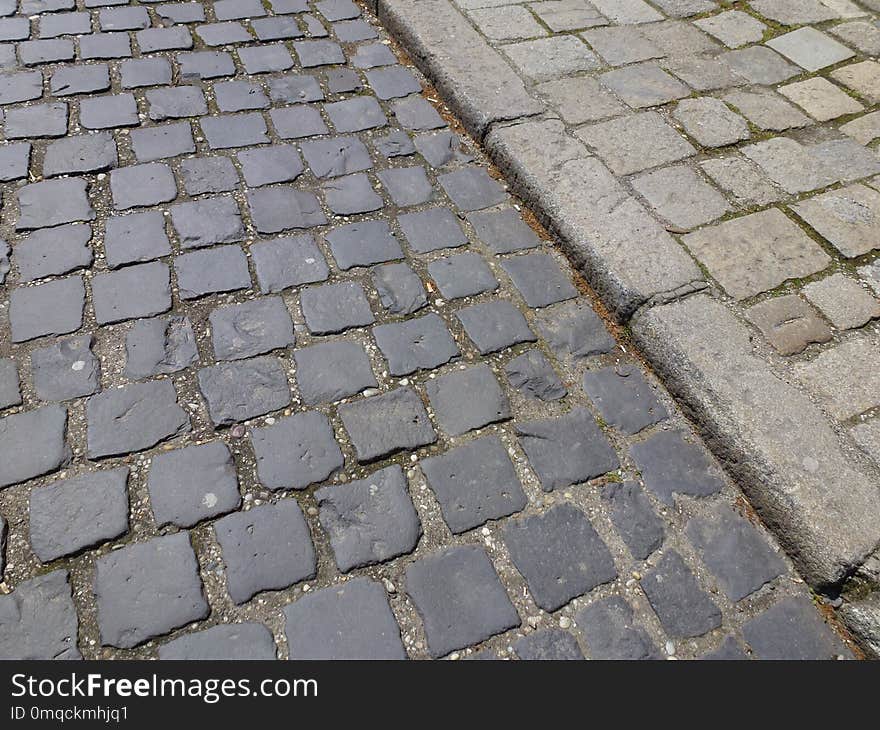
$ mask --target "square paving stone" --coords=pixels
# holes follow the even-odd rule
[[[82,276],[73,276],[63,279],[54,280],[34,287],[20,287],[13,290],[9,297],[9,317],[12,343],[22,342],[47,335],[58,335],[70,333],[80,328],[82,324],[83,310],[85,303],[85,291]]]
[[[494,635],[520,625],[520,619],[484,549],[478,546],[454,546],[437,551],[408,565],[405,572],[406,591],[412,599],[424,624],[430,654],[435,658],[483,641]]]
[[[717,468],[712,464],[700,446],[685,441],[680,432],[667,431],[659,433],[640,443],[634,444],[630,449],[630,454],[635,462],[648,489],[663,503],[670,506],[674,504],[674,494],[702,497],[717,493],[721,490],[723,483]]]
[[[690,94],[690,89],[653,63],[643,63],[622,68],[602,74],[598,79],[632,108],[641,108],[662,105],[674,100],[686,97]]]
[[[479,526],[490,520],[499,519],[524,509],[528,502],[507,451],[500,439],[494,435],[488,435],[474,440],[440,455],[424,459],[419,463],[430,487],[438,499],[444,519],[452,532],[458,535]]]
[[[176,256],[174,262],[180,297],[185,300],[197,298],[207,294],[245,289],[252,285],[246,257],[241,248],[233,244],[193,252]]]
[[[353,341],[345,340],[321,344],[296,350],[294,354],[296,369],[296,379],[303,402],[308,405],[337,401],[359,393],[368,388],[378,387],[369,359],[362,345]]]
[[[77,660],[82,658],[77,646],[78,622],[72,598],[67,570],[57,570],[21,582],[12,593],[0,597],[0,658],[7,660]]]
[[[334,334],[353,327],[365,326],[373,323],[374,319],[371,308],[361,285],[353,282],[343,282],[338,284],[331,284],[305,289],[300,296],[300,305],[307,325],[311,334]]]
[[[880,64],[872,60],[868,60],[848,65],[831,72],[831,77],[844,85],[872,104],[880,102]]]
[[[110,86],[109,70],[106,64],[92,64],[88,65],[61,67],[53,72],[50,79],[50,90],[53,95],[60,96],[90,93],[109,90]],[[127,124],[134,124],[130,120]]]
[[[632,607],[621,596],[612,596],[592,603],[576,615],[578,630],[588,648],[591,658],[595,660],[657,660],[664,658],[644,629],[636,624]]]
[[[729,51],[719,56],[719,60],[727,64],[734,72],[743,77],[753,84],[770,86],[779,83],[799,74],[799,69],[769,48],[757,45],[741,49]]]
[[[661,546],[665,532],[662,520],[656,514],[650,500],[636,482],[608,483],[602,490],[602,501],[607,506],[609,516],[615,528],[634,557],[639,560],[646,559]]]
[[[92,339],[91,335],[86,335],[57,341],[47,347],[35,349],[31,353],[31,368],[34,387],[39,398],[44,401],[61,401],[93,394],[98,390],[99,384],[100,363],[91,351]]]
[[[267,14],[265,9],[259,0],[217,0],[213,3],[215,15],[218,20],[222,21],[240,19],[246,19],[264,16]]]
[[[616,175],[627,175],[652,167],[677,161],[695,154],[696,150],[656,112],[648,111],[603,122],[579,129],[577,134],[582,140],[595,149],[599,156]],[[644,142],[648,138],[652,144],[646,148]]]
[[[152,511],[158,528],[171,524],[180,527],[191,527],[201,521],[236,510],[241,503],[235,466],[228,448],[221,442],[212,442],[159,454],[153,457],[149,473],[148,486]]]
[[[576,297],[578,293],[571,280],[571,273],[565,271],[553,257],[544,253],[534,253],[503,259],[502,266],[512,280],[514,284],[530,307],[542,307]]]
[[[210,330],[215,357],[219,360],[237,360],[251,357],[293,345],[294,341],[293,324],[288,310],[281,297],[264,297],[237,304],[233,304],[214,309],[209,316]]]
[[[390,134],[386,139],[385,144],[380,149],[386,156],[405,155],[414,153],[416,149],[432,167],[438,168],[452,161],[467,162],[472,161],[472,157],[463,150],[461,138],[449,130],[416,135],[414,142],[403,130],[392,134],[396,135],[393,141]],[[397,139],[401,140],[398,146]]]
[[[539,515],[512,520],[505,524],[503,535],[514,565],[525,578],[536,605],[547,611],[554,611],[578,596],[583,595],[599,585],[612,581],[618,576],[610,551],[584,514],[572,505],[560,504]]]
[[[312,235],[302,235],[255,242],[249,247],[261,293],[273,293],[304,284],[326,280],[329,275],[329,268]]]
[[[513,646],[514,652],[520,660],[530,661],[551,660],[555,661],[566,660],[583,660],[584,656],[574,637],[567,632],[557,629],[544,629],[532,633],[515,642]]]
[[[238,174],[231,160],[224,156],[208,157],[185,159],[180,162],[179,169],[184,188],[189,195],[198,195],[204,193],[215,193],[233,191],[239,186]]]
[[[389,607],[387,597],[381,585],[366,578],[357,578],[305,595],[284,609],[286,634],[292,659],[341,660],[399,660],[407,658],[400,636],[400,630]]]
[[[307,411],[278,421],[274,425],[252,429],[251,439],[256,458],[257,472],[261,484],[270,490],[285,489],[303,489],[313,484],[325,481],[344,465],[344,459],[327,416],[317,411]]]
[[[397,58],[388,46],[379,42],[358,46],[350,61],[354,67],[366,69],[397,64]],[[340,29],[344,28],[343,32],[348,33],[350,28],[353,34],[367,35],[362,40],[370,39],[376,36],[375,31],[367,24],[363,25],[363,32],[359,32],[358,27],[340,25],[334,27],[337,31],[337,36]]]
[[[641,586],[667,634],[675,638],[688,638],[702,635],[721,625],[722,618],[720,609],[700,587],[691,571],[677,552],[670,550],[665,553],[656,566],[641,579]]]
[[[196,34],[206,46],[213,47],[230,45],[252,41],[252,37],[241,23],[224,21],[222,22],[211,23],[197,26],[195,30]]]
[[[144,53],[169,50],[190,49],[193,45],[193,39],[188,29],[181,27],[171,27],[167,28],[146,28],[135,33],[140,51]]]
[[[400,465],[393,465],[375,472],[368,477],[345,484],[323,487],[315,492],[321,525],[328,535],[337,567],[344,573],[356,568],[384,562],[414,550],[422,533],[420,521],[408,493],[406,479]]]
[[[10,358],[4,358],[0,360],[0,410],[21,403],[20,382],[17,367],[14,360]]]
[[[198,564],[186,531],[154,538],[144,542],[132,544],[96,559],[93,591],[97,602],[99,630],[102,644],[124,648],[133,647],[147,640],[208,616],[210,608],[205,598],[199,574]]]
[[[135,155],[139,162],[147,162],[194,153],[195,147],[190,122],[178,122],[141,129],[132,130],[130,137]]]
[[[43,77],[40,71],[25,71],[4,74],[0,75],[0,104],[5,105],[36,99],[42,96]]]
[[[75,53],[73,41],[69,39],[43,39],[41,40],[28,40],[18,44],[17,48],[20,61],[24,66],[73,60]],[[89,36],[86,36],[81,40],[85,40]]]
[[[57,175],[104,171],[118,164],[116,145],[110,133],[100,132],[95,134],[75,135],[50,143],[47,148],[43,162],[43,176],[48,177]]]
[[[455,205],[466,211],[478,210],[502,203],[507,199],[507,195],[503,187],[488,175],[486,171],[481,168],[468,167],[438,176],[438,180]]]
[[[811,601],[804,597],[799,596],[780,600],[770,608],[744,624],[743,633],[746,642],[758,658],[766,660],[827,660],[851,656],[850,652],[828,625],[823,622],[818,611]]]
[[[67,410],[55,404],[0,418],[0,488],[19,483],[51,472],[68,463],[71,453],[65,442],[67,419]]]
[[[121,216],[114,216],[107,218],[105,226],[104,243],[105,257],[110,268],[116,268],[128,263],[148,261],[171,254],[171,247],[165,228],[165,216],[158,210]]]
[[[401,167],[378,171],[377,176],[394,204],[401,207],[411,206],[427,202],[434,196],[434,189],[423,167]]]
[[[91,266],[94,257],[90,244],[92,230],[90,225],[69,224],[47,229],[38,230],[17,242],[14,255],[18,270],[20,282],[28,282],[51,275],[62,275],[78,269]]]
[[[401,126],[410,130],[432,130],[446,127],[446,123],[431,103],[422,97],[414,95],[391,103],[392,112]]]
[[[261,357],[242,361],[223,363],[201,369],[198,373],[199,388],[207,403],[210,416],[215,426],[223,426],[251,419],[283,408],[291,402],[291,396],[286,373],[280,361],[273,357]]]
[[[186,23],[205,22],[205,17],[204,8],[200,3],[194,2],[170,2],[156,6],[156,12],[158,17],[165,20],[169,20],[173,23]]]
[[[821,77],[817,77],[779,87],[779,92],[802,108],[814,118],[821,122],[826,122],[841,116],[858,113],[864,110],[864,106],[835,85]]]
[[[776,208],[730,220],[686,235],[682,240],[718,281],[727,293],[739,300],[745,299],[778,286],[787,280],[804,277],[824,269],[831,261],[830,257],[794,223]]]
[[[705,92],[737,86],[746,85],[746,80],[733,72],[725,62],[717,59],[693,56],[683,58],[674,58],[665,60],[662,65],[668,71],[674,74],[689,86],[696,91]]]
[[[880,193],[861,184],[857,184],[826,192],[793,205],[792,209],[809,225],[832,244],[844,257],[851,258],[865,254],[877,247],[880,233]]]
[[[31,547],[41,562],[45,563],[116,538],[126,533],[129,526],[129,504],[127,486],[129,468],[121,468],[84,474],[80,476],[59,480],[47,486],[35,489],[31,492],[29,502],[29,531]]]
[[[724,96],[724,101],[735,108],[753,124],[762,130],[779,131],[807,126],[812,123],[809,118],[771,89],[758,91],[735,91]]]
[[[324,100],[324,94],[317,80],[312,76],[305,74],[292,74],[288,73],[281,77],[268,79],[267,84],[271,100],[276,103],[293,104]]]
[[[445,298],[453,299],[472,296],[497,289],[499,283],[483,258],[478,254],[471,252],[466,252],[434,260],[427,265],[428,272]]]
[[[645,428],[667,418],[667,410],[658,400],[652,388],[636,366],[632,365],[619,365],[585,372],[583,380],[584,390],[598,409],[604,421],[630,436]]]
[[[818,281],[812,282],[803,287],[802,293],[831,323],[836,329],[849,329],[860,328],[872,319],[880,317],[880,303],[861,282],[850,278],[841,273],[837,273]]]
[[[31,145],[28,143],[20,143],[18,144],[8,144],[0,148],[0,181],[4,182],[26,178],[31,156]]]
[[[341,405],[337,410],[355,449],[359,463],[374,461],[402,450],[410,450],[436,442],[437,438],[421,400],[415,392],[408,388],[398,388],[390,392]]]
[[[380,100],[386,100],[404,97],[414,93],[420,93],[422,89],[418,80],[409,69],[397,65],[393,66],[369,70],[365,72],[369,86]]]
[[[871,149],[865,147],[852,139],[831,139],[827,141],[806,145],[805,149],[808,155],[819,163],[835,181],[850,182],[860,178],[880,173],[880,161]]]
[[[501,41],[522,40],[547,35],[547,31],[542,25],[538,23],[534,15],[525,7],[514,6],[502,7],[490,7],[471,10],[468,5],[468,16],[476,25],[480,32],[493,42]]]
[[[225,149],[250,146],[269,142],[265,120],[260,113],[241,113],[239,114],[226,114],[210,117],[201,117],[200,124],[210,149]]]
[[[774,297],[758,303],[746,310],[746,317],[759,328],[768,341],[780,354],[787,355],[796,354],[803,351],[809,344],[829,341],[832,337],[831,329],[813,308],[797,295],[787,295],[779,297]]]
[[[20,231],[54,226],[79,221],[89,221],[95,219],[95,212],[89,202],[87,195],[87,181],[77,178],[66,178],[28,184],[18,189],[19,216],[16,222],[16,230]]]
[[[154,316],[168,311],[172,305],[169,267],[161,261],[123,268],[109,273],[96,275],[92,280],[92,292],[96,319],[99,324],[107,324],[135,318]]]
[[[106,390],[89,398],[86,403],[86,414],[88,434],[88,454],[91,459],[118,455],[150,448],[161,442],[190,431],[190,423],[186,412],[178,405],[176,392],[171,380],[159,380],[146,383],[136,383],[113,389]]]
[[[468,215],[469,222],[473,225],[479,239],[485,243],[494,254],[503,254],[533,248],[540,244],[540,240],[531,228],[525,224],[520,215],[515,209],[507,208],[502,210],[484,211],[474,212]]]
[[[265,44],[250,47],[240,48],[238,54],[247,74],[255,74],[284,71],[293,67],[295,62],[283,43]]]
[[[641,174],[632,180],[633,188],[645,198],[652,209],[676,228],[692,229],[715,220],[730,211],[730,206],[721,194],[699,176],[689,167],[682,165],[677,165]]]
[[[294,18],[284,17],[272,17],[270,18],[259,18],[251,21],[251,25],[259,40],[265,41],[272,40],[278,40],[302,37],[303,33],[299,28]]]
[[[227,195],[178,204],[171,207],[171,220],[179,236],[182,249],[197,248],[217,244],[241,241],[245,235],[238,204],[232,196]]]
[[[329,130],[318,109],[312,106],[299,105],[292,107],[271,109],[269,113],[278,136],[283,139],[298,139],[316,135],[327,134]],[[330,140],[315,140],[315,141],[303,144],[306,146],[323,142],[330,142]]]
[[[553,368],[543,353],[537,350],[530,350],[509,361],[505,366],[505,371],[512,386],[530,397],[545,401],[558,400],[566,395],[567,391]]]
[[[357,96],[346,100],[323,105],[324,109],[337,132],[343,133],[354,132],[381,127],[388,123],[384,113],[375,98],[368,96]]]
[[[808,71],[814,72],[828,66],[833,65],[852,57],[854,53],[847,47],[816,29],[811,27],[803,27],[767,41],[767,45]]]
[[[502,350],[520,342],[532,342],[537,339],[531,330],[521,312],[509,302],[500,300],[467,306],[456,313],[467,334],[482,355]]]
[[[231,55],[227,52],[217,51],[197,51],[177,54],[176,59],[179,66],[179,75],[182,80],[200,79],[204,80],[226,76],[231,76],[235,74],[235,65]]]
[[[220,624],[205,630],[181,636],[159,647],[158,654],[161,660],[276,660],[276,647],[272,633],[265,626],[256,623],[244,622],[231,624]]]
[[[424,316],[407,320],[401,322],[378,325],[373,328],[373,335],[380,350],[388,362],[389,372],[395,376],[408,375],[420,369],[430,370],[448,362],[459,354],[459,350],[443,319],[435,313],[430,313]]]
[[[177,195],[177,188],[172,171],[167,165],[155,162],[116,169],[110,173],[110,185],[115,209],[122,210],[134,207],[148,207],[173,200]]]
[[[84,35],[79,38],[80,58],[84,60],[97,59],[110,59],[131,57],[132,53],[130,39],[128,33],[118,32],[98,32]]]
[[[530,465],[537,475],[543,490],[547,492],[574,484],[586,482],[619,467],[619,461],[610,443],[599,427],[591,414],[585,408],[577,408],[560,417],[522,422],[516,425],[516,432]]]
[[[247,198],[252,220],[259,233],[277,233],[285,230],[309,228],[326,224],[327,220],[316,197],[310,192],[302,191],[286,186],[248,190]]]
[[[294,499],[286,499],[274,504],[266,504],[220,518],[213,526],[221,549],[226,571],[227,590],[233,602],[240,605],[262,591],[283,589],[315,576],[317,568],[315,552],[307,523],[299,506]]]
[[[790,194],[796,194],[827,186],[836,181],[832,169],[807,149],[792,139],[781,137],[776,137],[742,148],[743,154],[762,169],[766,176]]]
[[[4,125],[5,136],[7,140],[16,139],[32,139],[40,137],[57,137],[65,135],[68,129],[69,113],[67,104],[63,102],[54,102],[10,109],[5,112]]]
[[[188,318],[180,316],[175,316],[164,319],[137,320],[126,337],[126,361],[125,376],[132,379],[140,379],[159,374],[177,372],[197,362],[198,354],[193,328]]]
[[[459,435],[492,423],[508,419],[511,415],[509,402],[492,371],[487,365],[483,364],[463,369],[455,370],[427,381],[426,390],[431,406],[440,425],[449,435]]]
[[[403,258],[403,250],[391,231],[391,227],[384,221],[363,221],[335,228],[324,236],[328,242],[337,266],[344,271],[359,266],[367,266]]]
[[[335,179],[322,183],[324,195],[327,205],[334,214],[341,215],[350,215],[378,210],[383,207],[383,200],[375,191],[369,178],[363,174],[357,174]]]
[[[713,148],[729,145],[750,138],[750,133],[747,122],[740,116],[728,108],[721,100],[708,97],[684,99],[676,106],[673,115],[683,126],[686,132],[702,146]]]
[[[389,264],[377,267],[372,272],[372,283],[379,295],[382,306],[391,314],[412,314],[428,305],[427,293],[421,280],[408,264]]]
[[[610,26],[608,27],[590,29],[580,34],[607,63],[613,66],[621,66],[631,63],[635,63],[665,56],[662,49],[636,28],[624,26]]]
[[[360,8],[350,0],[322,0],[316,4],[316,8],[321,15],[330,22],[354,18],[360,16]]]
[[[130,126],[139,124],[137,105],[133,95],[129,93],[115,95],[85,98],[80,101],[80,124],[87,129],[110,129],[122,126]]]
[[[560,35],[554,37],[525,41],[504,46],[504,52],[518,70],[532,81],[542,81],[575,74],[580,72],[595,70],[599,65],[599,61],[586,44],[573,35]]]
[[[536,92],[548,101],[567,124],[579,124],[596,121],[625,113],[626,107],[592,77],[570,77],[553,81],[543,82],[535,87]],[[591,104],[586,105],[581,102],[585,98],[591,98]]]
[[[307,40],[294,42],[293,46],[302,67],[308,68],[327,65],[344,64],[346,60],[342,49],[337,43],[327,40]]]
[[[239,152],[237,156],[247,185],[254,187],[275,183],[293,181],[305,170],[298,153],[292,145],[274,145],[270,147]]]
[[[762,40],[766,25],[750,15],[740,10],[729,10],[721,13],[694,21],[694,24],[702,30],[717,38],[729,48],[736,48],[751,43],[756,43]]]
[[[207,114],[208,110],[203,91],[195,86],[174,87],[151,89],[146,92],[146,96],[149,106],[149,117],[154,121],[164,121],[168,119],[189,117]]]
[[[431,208],[426,210],[405,214],[398,216],[398,222],[411,248],[418,253],[424,253],[438,249],[456,247],[466,244],[468,240],[455,214],[448,208]]]
[[[693,517],[687,524],[686,533],[690,541],[697,549],[702,560],[717,579],[726,596],[733,601],[741,600],[786,571],[786,567],[781,557],[773,550],[768,542],[749,522],[725,506],[719,505],[704,516]]]

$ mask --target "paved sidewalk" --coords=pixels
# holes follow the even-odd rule
[[[567,254],[579,266],[619,322],[626,323],[658,372],[686,405],[812,585],[823,592],[865,595],[865,580],[877,586],[880,533],[880,263],[880,163],[876,147],[880,134],[880,31],[875,0],[760,0],[732,3],[709,0],[543,0],[377,0],[378,16],[400,39],[548,227],[561,237]],[[843,609],[880,652],[880,599]]]
[[[4,4],[3,145],[3,228],[8,243],[0,292],[0,511],[3,539],[0,658],[361,657],[831,657],[851,654],[812,604],[805,584],[765,533],[662,389],[609,333],[558,251],[522,221],[515,201],[490,174],[477,151],[447,128],[411,69],[399,64],[382,32],[347,1],[243,0],[73,9],[73,0],[26,0],[21,13]]]

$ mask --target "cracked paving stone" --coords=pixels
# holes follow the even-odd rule
[[[568,632],[557,629],[544,629],[532,633],[515,642],[513,646],[514,653],[522,660],[532,661],[537,660],[583,660],[584,656],[574,637]]]
[[[97,604],[98,622],[102,644],[124,648],[129,648],[209,615],[210,608],[205,598],[199,575],[198,564],[186,530],[174,534],[152,538],[148,541],[131,544],[96,559],[93,590]]]
[[[597,660],[657,660],[664,658],[644,629],[635,623],[633,608],[620,596],[612,596],[592,603],[577,614],[576,619],[578,630],[588,648],[591,658]]]
[[[220,624],[207,629],[190,634],[183,635],[159,647],[158,654],[161,660],[276,660],[276,647],[272,633],[262,624],[247,622],[229,624]]]
[[[411,248],[418,253],[424,253],[439,249],[457,247],[465,244],[469,241],[455,215],[449,208],[431,208],[426,210],[405,214],[398,216],[398,222],[405,237]]]
[[[43,176],[50,177],[59,175],[101,171],[116,167],[118,162],[116,145],[111,134],[104,132],[94,134],[76,135],[53,142],[47,147],[43,163]]]
[[[313,484],[325,481],[344,465],[344,459],[330,423],[325,415],[316,411],[309,411],[281,419],[272,425],[253,429],[250,435],[256,459],[257,474],[261,484],[270,490],[287,489],[303,489]]]
[[[678,431],[659,432],[644,441],[633,445],[630,449],[630,453],[640,472],[645,485],[660,501],[669,506],[674,504],[674,494],[704,497],[719,492],[723,484],[720,475],[700,446],[686,442]]]
[[[420,522],[408,492],[406,479],[400,465],[393,465],[377,471],[366,478],[343,484],[324,487],[316,491],[314,496],[318,504],[320,524],[328,534],[337,567],[344,573],[356,568],[387,561],[400,555],[408,554],[415,548],[422,533]]]
[[[91,266],[94,256],[89,243],[92,236],[91,225],[68,224],[48,229],[37,230],[17,242],[14,253],[20,282],[24,283],[52,275],[61,275]]]
[[[501,264],[526,302],[531,307],[542,307],[576,297],[578,292],[571,280],[571,274],[565,271],[553,257],[544,253],[532,253],[505,259]]]
[[[240,246],[233,244],[195,251],[175,257],[174,264],[180,296],[184,300],[197,298],[207,294],[247,289],[252,285],[246,257]]]
[[[372,275],[372,282],[374,287],[379,295],[382,306],[391,314],[413,314],[428,305],[427,294],[421,280],[408,264],[388,264],[374,268]]]
[[[555,354],[561,358],[570,356],[576,360],[609,352],[615,347],[615,343],[602,321],[592,308],[580,301],[566,303],[543,312],[538,317],[537,326],[541,334]]]
[[[440,505],[443,517],[452,532],[458,534],[468,531],[491,520],[498,519],[523,510],[528,502],[505,447],[497,435],[483,436],[440,455],[426,458],[420,462],[420,466]]]
[[[0,596],[0,658],[19,661],[56,659],[73,660],[82,659],[77,646],[78,623],[75,609],[71,596],[71,589],[67,570],[56,570],[22,582],[9,594]]]
[[[378,325],[373,328],[373,335],[380,350],[388,362],[389,372],[395,376],[407,375],[421,369],[430,370],[448,362],[460,354],[459,350],[443,319],[435,313],[430,313],[424,316],[400,322]]]
[[[294,344],[293,323],[284,301],[279,297],[267,297],[236,304],[228,305],[213,310],[209,316],[211,335],[215,357],[219,360],[235,360],[247,358],[290,346]]]
[[[699,586],[693,574],[676,551],[670,550],[665,553],[656,566],[641,579],[640,584],[665,631],[673,638],[686,638],[700,636],[720,626],[722,619],[720,609]]]
[[[252,220],[259,233],[276,233],[291,229],[301,229],[324,225],[327,220],[315,196],[311,193],[294,189],[286,186],[248,190],[247,198]]]
[[[512,386],[528,396],[544,401],[553,401],[564,397],[568,392],[545,356],[539,350],[529,350],[508,362],[505,366],[505,371]]]
[[[187,120],[183,122],[172,123],[141,129],[131,130],[130,137],[133,151],[138,161],[143,163],[192,153],[196,151],[191,126]]]
[[[474,252],[468,252],[437,259],[429,263],[427,267],[428,273],[435,283],[444,297],[448,299],[454,299],[472,296],[497,289],[498,285],[497,280],[482,257]]]
[[[45,563],[116,538],[126,533],[129,527],[129,505],[127,485],[129,469],[122,467],[60,480],[31,492],[29,502],[29,531],[31,547],[41,562]]]
[[[554,418],[516,423],[516,433],[532,467],[539,479],[543,490],[547,492],[574,484],[585,482],[618,468],[619,462],[613,449],[591,414],[585,408],[575,408],[567,414]]]
[[[468,215],[468,219],[476,231],[478,236],[490,249],[494,254],[503,254],[533,248],[540,245],[541,241],[530,227],[526,225],[518,212],[510,208],[499,210],[474,212]]]
[[[420,96],[414,95],[391,103],[392,112],[400,125],[406,129],[418,131],[438,129],[445,127],[446,123],[430,102]]]
[[[693,517],[688,523],[686,530],[687,537],[697,549],[701,559],[716,578],[727,597],[733,601],[739,601],[787,571],[782,559],[771,547],[765,538],[747,521],[727,507],[720,504],[704,516]]]
[[[39,398],[44,401],[62,401],[93,394],[98,390],[99,384],[100,363],[91,351],[92,339],[91,335],[86,335],[56,342],[46,347],[33,350],[31,354],[31,370],[35,390]]]
[[[431,406],[442,429],[450,435],[459,435],[495,422],[509,419],[511,415],[509,402],[495,376],[488,365],[483,364],[460,370],[455,370],[426,382],[426,390]]]
[[[180,162],[180,173],[186,193],[192,196],[204,193],[217,193],[235,190],[239,184],[238,174],[231,160],[223,156],[185,159]]]
[[[294,147],[290,145],[274,145],[270,147],[239,152],[237,156],[242,169],[242,173],[248,186],[255,187],[275,183],[293,181],[304,171],[304,167]]]
[[[380,584],[366,578],[356,578],[306,595],[285,607],[285,631],[292,659],[342,660],[373,659],[399,660],[407,658],[400,636],[400,629],[389,606],[385,592]]]
[[[704,147],[716,148],[733,144],[751,138],[747,121],[727,107],[721,100],[708,97],[699,98],[683,99],[675,108],[673,115],[683,126],[686,132]]]
[[[467,306],[456,313],[467,334],[481,354],[496,352],[521,342],[533,342],[537,339],[520,311],[509,302],[501,300]]]
[[[67,410],[57,405],[47,405],[34,410],[11,415],[0,419],[0,488],[7,487],[54,471],[69,462],[72,453],[65,442],[67,423]]]
[[[852,329],[861,327],[871,320],[880,317],[880,302],[861,283],[838,272],[824,279],[806,284],[801,293],[838,329]]]
[[[612,523],[634,557],[640,560],[645,560],[662,545],[665,530],[662,521],[657,515],[650,501],[641,488],[636,482],[608,483],[602,490],[602,501],[608,508],[608,513]]]
[[[357,96],[347,100],[325,104],[324,109],[337,132],[343,133],[361,131],[385,126],[387,122],[385,115],[375,98],[367,96]]]
[[[31,287],[17,288],[9,295],[9,317],[12,343],[17,343],[48,335],[60,335],[73,332],[82,326],[83,311],[85,304],[85,291],[82,276],[72,276]]]
[[[317,568],[316,557],[308,526],[297,502],[291,498],[272,504],[266,504],[226,516],[214,523],[214,530],[222,552],[228,592],[234,603],[241,605],[258,593],[269,590],[279,590],[315,576]]]
[[[15,361],[10,358],[0,359],[0,409],[4,409],[21,403],[20,381],[17,368]],[[0,575],[2,575],[2,570],[0,570]]]
[[[147,483],[152,511],[158,527],[173,525],[184,528],[191,527],[204,520],[236,510],[242,504],[234,462],[227,446],[221,442],[212,442],[158,454],[153,457]]]
[[[438,176],[438,181],[457,207],[465,211],[472,211],[487,208],[507,201],[507,194],[504,188],[496,181],[482,168],[468,167]]]
[[[759,328],[770,344],[782,355],[790,355],[802,352],[809,344],[827,342],[832,338],[831,330],[814,309],[796,295],[787,295],[779,297],[774,297],[758,303],[746,310],[746,317]]]
[[[604,421],[630,436],[668,417],[666,409],[658,400],[651,386],[634,365],[620,365],[586,372],[583,378],[584,390],[598,409]]]
[[[294,356],[296,367],[296,380],[302,400],[306,405],[337,401],[359,393],[368,388],[377,388],[378,384],[363,346],[356,341],[342,341],[319,344],[296,350]]]
[[[177,204],[170,208],[172,222],[179,236],[181,247],[185,249],[202,247],[217,244],[238,242],[244,238],[245,232],[238,205],[232,196],[228,195]]]
[[[175,316],[163,319],[136,320],[126,337],[126,363],[125,374],[128,378],[141,379],[160,374],[174,373],[198,362],[198,354],[195,337],[192,326],[188,318],[180,316]]]
[[[326,261],[311,235],[302,235],[255,242],[249,247],[261,292],[265,294],[278,292],[307,283],[313,283],[326,280],[329,276],[329,270]]]
[[[281,363],[277,358],[265,356],[248,360],[223,363],[201,369],[198,373],[199,388],[207,403],[210,416],[215,426],[224,426],[254,418],[285,407],[291,402],[291,395],[286,374]]]
[[[327,134],[329,131],[318,110],[311,106],[300,105],[289,108],[275,108],[270,110],[269,114],[278,136],[284,139],[298,139],[316,135]],[[336,140],[312,140],[303,143],[303,149],[320,142],[327,142],[334,143]],[[354,161],[342,159],[335,164],[342,164],[355,165]],[[328,147],[333,147],[332,143]]]
[[[394,204],[401,207],[411,206],[427,202],[434,197],[434,190],[423,167],[401,167],[378,171],[377,176]]]
[[[401,387],[383,394],[341,405],[338,409],[339,415],[355,449],[358,462],[363,463],[374,461],[402,450],[411,450],[436,442],[437,437],[420,398],[412,389]]]
[[[92,280],[92,291],[96,319],[99,324],[114,323],[129,319],[153,316],[168,311],[172,305],[169,267],[160,261],[125,268],[96,276]]]
[[[823,621],[813,605],[807,598],[799,596],[780,600],[770,608],[744,624],[742,631],[746,642],[758,658],[766,660],[831,660],[840,656],[850,657],[851,653],[839,638]]]
[[[177,395],[171,380],[160,380],[146,383],[136,383],[105,391],[90,397],[86,403],[86,415],[88,435],[88,454],[90,458],[100,458],[144,450],[189,431],[191,427],[187,413],[177,404]]]
[[[120,210],[136,207],[148,207],[173,200],[177,195],[177,188],[172,171],[167,165],[155,162],[131,166],[115,170],[110,173],[110,185],[115,209]]]
[[[10,109],[5,112],[4,125],[6,140],[25,138],[50,137],[57,137],[65,135],[68,129],[68,107],[66,103],[57,102]]]
[[[307,327],[312,334],[322,335],[338,333],[350,328],[371,325],[375,320],[370,305],[362,286],[354,282],[343,282],[338,284],[329,284],[305,289],[300,296],[300,305]]]
[[[172,249],[165,229],[165,217],[158,210],[121,216],[108,217],[105,223],[104,246],[106,260],[109,267],[114,269],[126,264],[138,262],[145,262],[169,255]]]
[[[542,514],[510,521],[503,527],[503,535],[514,565],[523,576],[537,605],[547,611],[554,611],[572,600],[617,577],[617,571],[608,548],[582,512],[570,504],[562,504],[551,508]]]
[[[449,547],[435,552],[408,565],[405,572],[406,589],[423,621],[430,654],[436,658],[481,641],[521,624],[520,619],[483,547],[469,545]]]
[[[355,174],[323,182],[322,186],[326,203],[333,213],[340,215],[349,215],[380,210],[384,204],[381,197],[375,191],[368,177],[364,174]]]
[[[88,201],[86,180],[75,178],[66,178],[28,184],[18,190],[19,215],[16,224],[16,230],[22,231],[55,226],[62,224],[83,221],[92,221],[95,217],[95,212]]]

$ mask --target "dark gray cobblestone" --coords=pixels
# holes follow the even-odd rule
[[[786,629],[802,655],[849,653],[809,604],[804,585],[761,528],[743,520],[735,492],[666,394],[614,336],[544,232],[533,229],[472,141],[449,129],[415,71],[400,64],[375,20],[347,1],[206,2],[103,5],[70,2],[57,11],[29,2],[5,29],[22,62],[0,74],[2,222],[0,226],[0,474],[0,656],[7,658],[363,658],[488,657],[538,659],[697,657],[720,651],[775,656],[774,631]],[[678,94],[648,66],[639,81],[648,93]],[[572,62],[560,48],[547,63]]]

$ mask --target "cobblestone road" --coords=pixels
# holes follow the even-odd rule
[[[470,656],[484,658],[836,657],[851,652],[811,603],[809,592],[656,382],[609,332],[555,246],[523,222],[518,206],[469,143],[450,130],[413,70],[399,62],[382,32],[347,0],[247,0],[127,5],[66,0],[0,2],[3,216],[0,270],[0,526],[3,537],[0,658],[208,657],[303,658]]]

